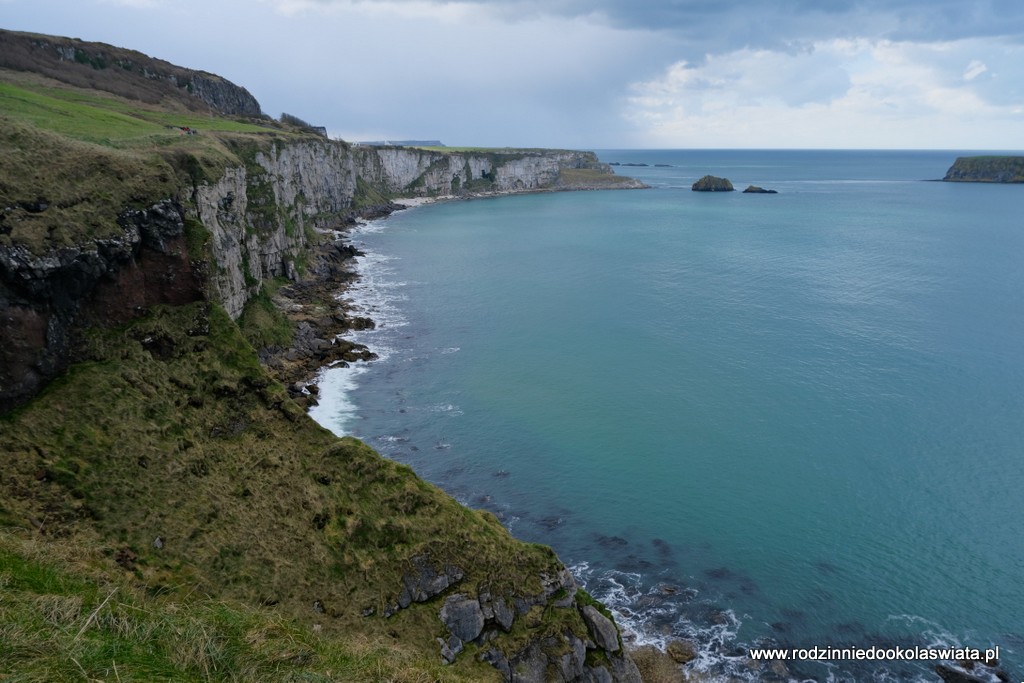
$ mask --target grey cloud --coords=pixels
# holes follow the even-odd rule
[[[574,0],[454,0],[459,3],[485,6],[510,19],[542,15],[590,16],[607,21],[616,27],[648,30],[672,34],[678,40],[690,59],[746,47],[781,50],[794,43],[835,38],[867,38],[932,42],[977,37],[1008,37],[1024,44],[1024,5],[1018,0],[780,0],[769,2],[762,0]],[[371,2],[375,0],[318,0],[325,3],[342,2]]]

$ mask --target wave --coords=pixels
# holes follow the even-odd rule
[[[363,254],[354,258],[354,270],[358,278],[338,296],[352,314],[368,317],[374,321],[374,328],[347,332],[339,336],[347,340],[368,346],[377,356],[376,360],[355,363],[347,366],[337,365],[322,369],[317,380],[320,389],[318,405],[311,408],[309,414],[317,422],[339,436],[351,435],[359,418],[357,406],[351,396],[359,385],[359,379],[373,364],[385,362],[396,354],[398,347],[390,342],[390,331],[399,329],[409,324],[399,304],[408,299],[402,291],[409,283],[395,279],[394,270],[389,264],[397,258],[366,249],[364,244],[356,244]],[[353,243],[360,235],[376,233],[385,229],[385,221],[374,221],[358,225],[348,234]]]

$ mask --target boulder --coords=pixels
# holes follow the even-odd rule
[[[691,186],[692,191],[713,192],[734,191],[734,187],[728,179],[717,177],[710,175],[705,175]]]
[[[593,605],[586,605],[580,611],[590,634],[599,647],[608,652],[615,652],[619,650],[618,632],[613,622],[603,615]]]
[[[475,640],[482,632],[485,621],[480,605],[477,600],[470,598],[463,594],[454,594],[446,599],[440,611],[440,618],[452,635],[464,642]]]
[[[964,671],[940,664],[934,667],[936,672],[945,683],[985,683],[988,679],[972,675]]]
[[[695,646],[692,642],[685,640],[672,640],[667,644],[666,649],[667,654],[676,662],[682,664],[688,663],[697,657],[697,650]]]
[[[754,185],[750,185],[742,192],[745,193],[776,194],[777,194],[777,191],[772,189],[766,189],[759,186]]]

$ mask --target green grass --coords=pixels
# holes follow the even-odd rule
[[[257,123],[157,107],[104,93],[65,86],[57,87],[38,77],[0,70],[0,145],[4,150],[4,163],[0,165],[0,205],[14,208],[0,217],[0,244],[23,244],[36,254],[120,234],[116,218],[126,208],[140,208],[165,198],[178,196],[184,187],[219,180],[227,167],[245,165],[235,150],[257,148],[273,140],[298,138],[302,134],[267,123]],[[19,207],[42,198],[50,207],[35,215]],[[188,127],[199,131],[198,135],[185,135],[176,127]]]
[[[599,186],[612,188],[618,185],[631,184],[635,182],[632,178],[624,176],[615,175],[596,169],[576,169],[566,168],[561,170],[560,175],[560,183],[567,185]]]
[[[346,640],[326,636],[313,628],[277,614],[272,608],[256,608],[239,602],[192,595],[178,600],[151,596],[120,576],[97,580],[88,577],[86,568],[58,558],[72,552],[67,544],[34,540],[0,532],[0,679],[6,681],[167,681],[190,680],[219,681],[350,681],[354,683],[452,681],[479,680],[391,644],[375,643],[357,638]]]
[[[164,144],[186,137],[179,131],[167,126],[186,126],[204,132],[267,133],[269,129],[265,127],[220,117],[202,117],[190,112],[182,113],[169,112],[110,96],[64,88],[38,86],[32,89],[0,81],[0,108],[7,116],[77,140],[115,147]]]
[[[51,205],[45,212],[34,214],[18,209],[5,214],[3,221],[6,233],[0,239],[27,246],[38,254],[55,247],[81,244],[88,240],[117,235],[122,232],[115,219],[127,207],[140,207],[175,194],[179,183],[175,170],[161,158],[128,150],[120,150],[72,139],[7,116],[0,116],[0,145],[4,150],[4,160],[0,167],[0,202],[6,207],[17,207],[19,202],[44,199]]]
[[[101,555],[100,574],[119,576],[149,592],[179,601],[194,593],[255,605],[274,604],[277,614],[307,626],[322,622],[324,636],[361,637],[374,644],[396,640],[417,658],[437,658],[436,636],[442,635],[437,601],[409,607],[387,620],[381,615],[397,598],[413,557],[428,556],[435,564],[454,563],[468,574],[458,590],[473,595],[484,588],[503,597],[533,595],[540,591],[540,574],[562,568],[551,549],[514,540],[493,515],[469,510],[418,477],[407,467],[387,460],[353,438],[338,439],[312,422],[266,374],[239,329],[220,308],[199,303],[181,307],[156,307],[149,316],[121,329],[92,331],[80,351],[88,360],[76,365],[27,406],[0,418],[0,451],[6,454],[0,497],[4,502],[4,524],[28,533],[42,525],[48,537],[86,540]],[[582,629],[575,609],[556,609],[531,628],[524,623],[493,643],[511,651],[540,635]],[[494,671],[466,655],[458,660],[456,670],[486,679]],[[129,571],[114,562],[126,552],[135,558]],[[326,606],[327,618],[310,609],[316,599]]]
[[[271,347],[287,347],[294,338],[293,324],[274,304],[272,298],[281,285],[288,281],[281,279],[274,280],[264,281],[258,293],[248,301],[238,321],[239,327],[249,343],[256,349]]]

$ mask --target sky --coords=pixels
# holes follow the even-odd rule
[[[248,89],[271,117],[286,112],[327,128],[331,135],[349,140],[436,139],[453,146],[508,146],[588,148],[774,148],[1024,150],[1024,1],[1003,0],[0,0],[0,27],[105,42],[220,75]]]

